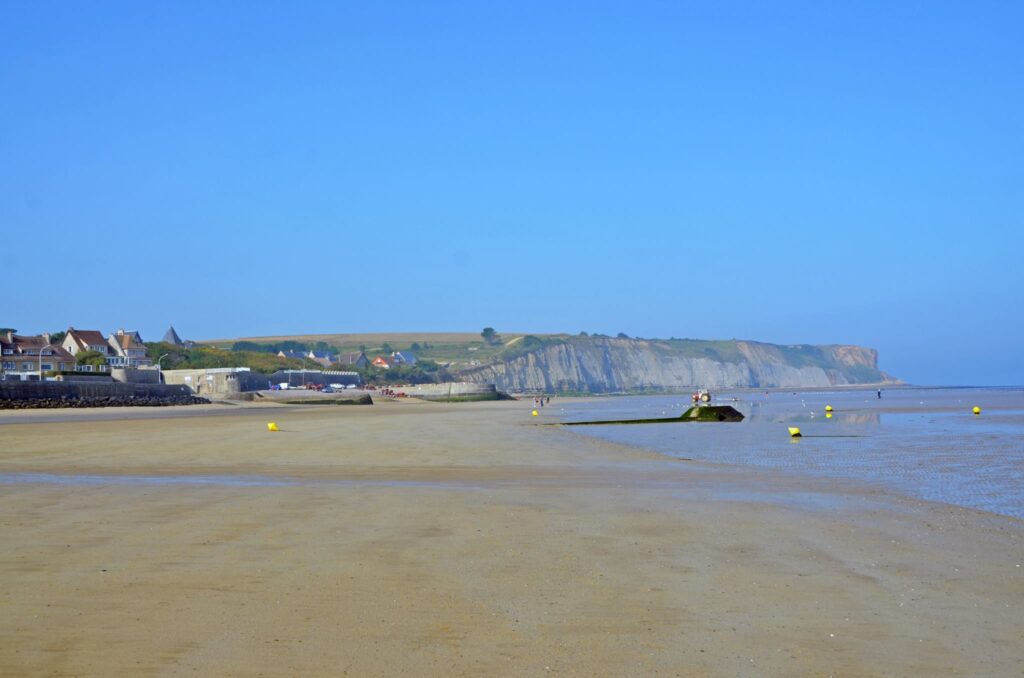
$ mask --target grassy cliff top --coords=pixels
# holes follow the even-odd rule
[[[645,342],[662,354],[692,358],[701,358],[730,363],[738,363],[744,361],[743,346],[757,346],[770,351],[789,364],[797,366],[814,366],[829,367],[835,365],[828,346],[802,345],[783,346],[743,340],[659,339],[646,339],[598,335],[499,333],[488,343],[479,333],[463,332],[399,332],[395,333],[337,333],[267,336],[209,340],[200,343],[208,346],[229,349],[237,342],[245,341],[260,344],[278,344],[282,342],[296,342],[312,348],[326,346],[340,352],[365,351],[369,357],[394,351],[411,351],[418,358],[448,365],[455,370],[514,358],[546,346],[561,344],[592,344],[596,341],[610,341],[628,340]]]

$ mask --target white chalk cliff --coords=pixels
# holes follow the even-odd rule
[[[738,387],[819,387],[888,381],[889,377],[878,370],[876,350],[855,346],[834,345],[820,346],[782,346],[749,341],[647,340],[581,336],[550,342],[510,358],[460,371],[458,377],[469,382],[494,382],[501,391],[590,392],[670,391],[698,387],[715,388]]]

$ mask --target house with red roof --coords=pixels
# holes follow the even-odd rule
[[[7,380],[38,380],[47,372],[75,371],[77,359],[60,345],[50,344],[50,334],[34,336],[22,336],[10,331],[0,337],[0,378]]]
[[[73,356],[89,351],[95,351],[109,358],[110,354],[110,347],[107,341],[99,331],[93,330],[81,330],[69,326],[61,346]],[[100,371],[104,372],[109,371],[109,365],[105,363],[99,366],[83,365],[78,366],[79,371]]]
[[[142,341],[141,336],[136,330],[127,332],[122,328],[115,334],[110,335],[107,341],[109,348],[108,364],[113,367],[147,367],[152,366],[153,362],[146,354],[146,349]]]

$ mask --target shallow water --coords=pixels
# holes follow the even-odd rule
[[[884,389],[880,400],[875,391],[760,392],[715,393],[715,404],[732,404],[747,417],[742,423],[676,423],[635,426],[591,426],[574,428],[574,432],[657,451],[675,457],[862,481],[915,497],[1024,518],[1024,388],[983,389],[967,388],[941,388]],[[562,405],[555,401],[543,411],[544,418],[556,416],[564,421],[665,417],[681,414],[690,405],[688,396],[639,396],[612,398]],[[788,426],[799,426],[804,437],[797,439],[789,437]],[[834,407],[833,417],[826,418],[825,405]],[[970,412],[975,404],[983,409],[979,417]]]

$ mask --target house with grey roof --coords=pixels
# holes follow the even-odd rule
[[[410,366],[417,364],[417,359],[414,354],[408,351],[402,352],[396,352],[398,351],[392,353],[392,364]]]
[[[332,353],[324,352],[317,352],[311,350],[306,357],[320,364],[325,367],[330,367],[336,364],[337,360],[337,355]]]
[[[359,351],[357,352],[348,352],[340,354],[337,361],[339,365],[359,367],[366,367],[371,363],[364,351]]]

